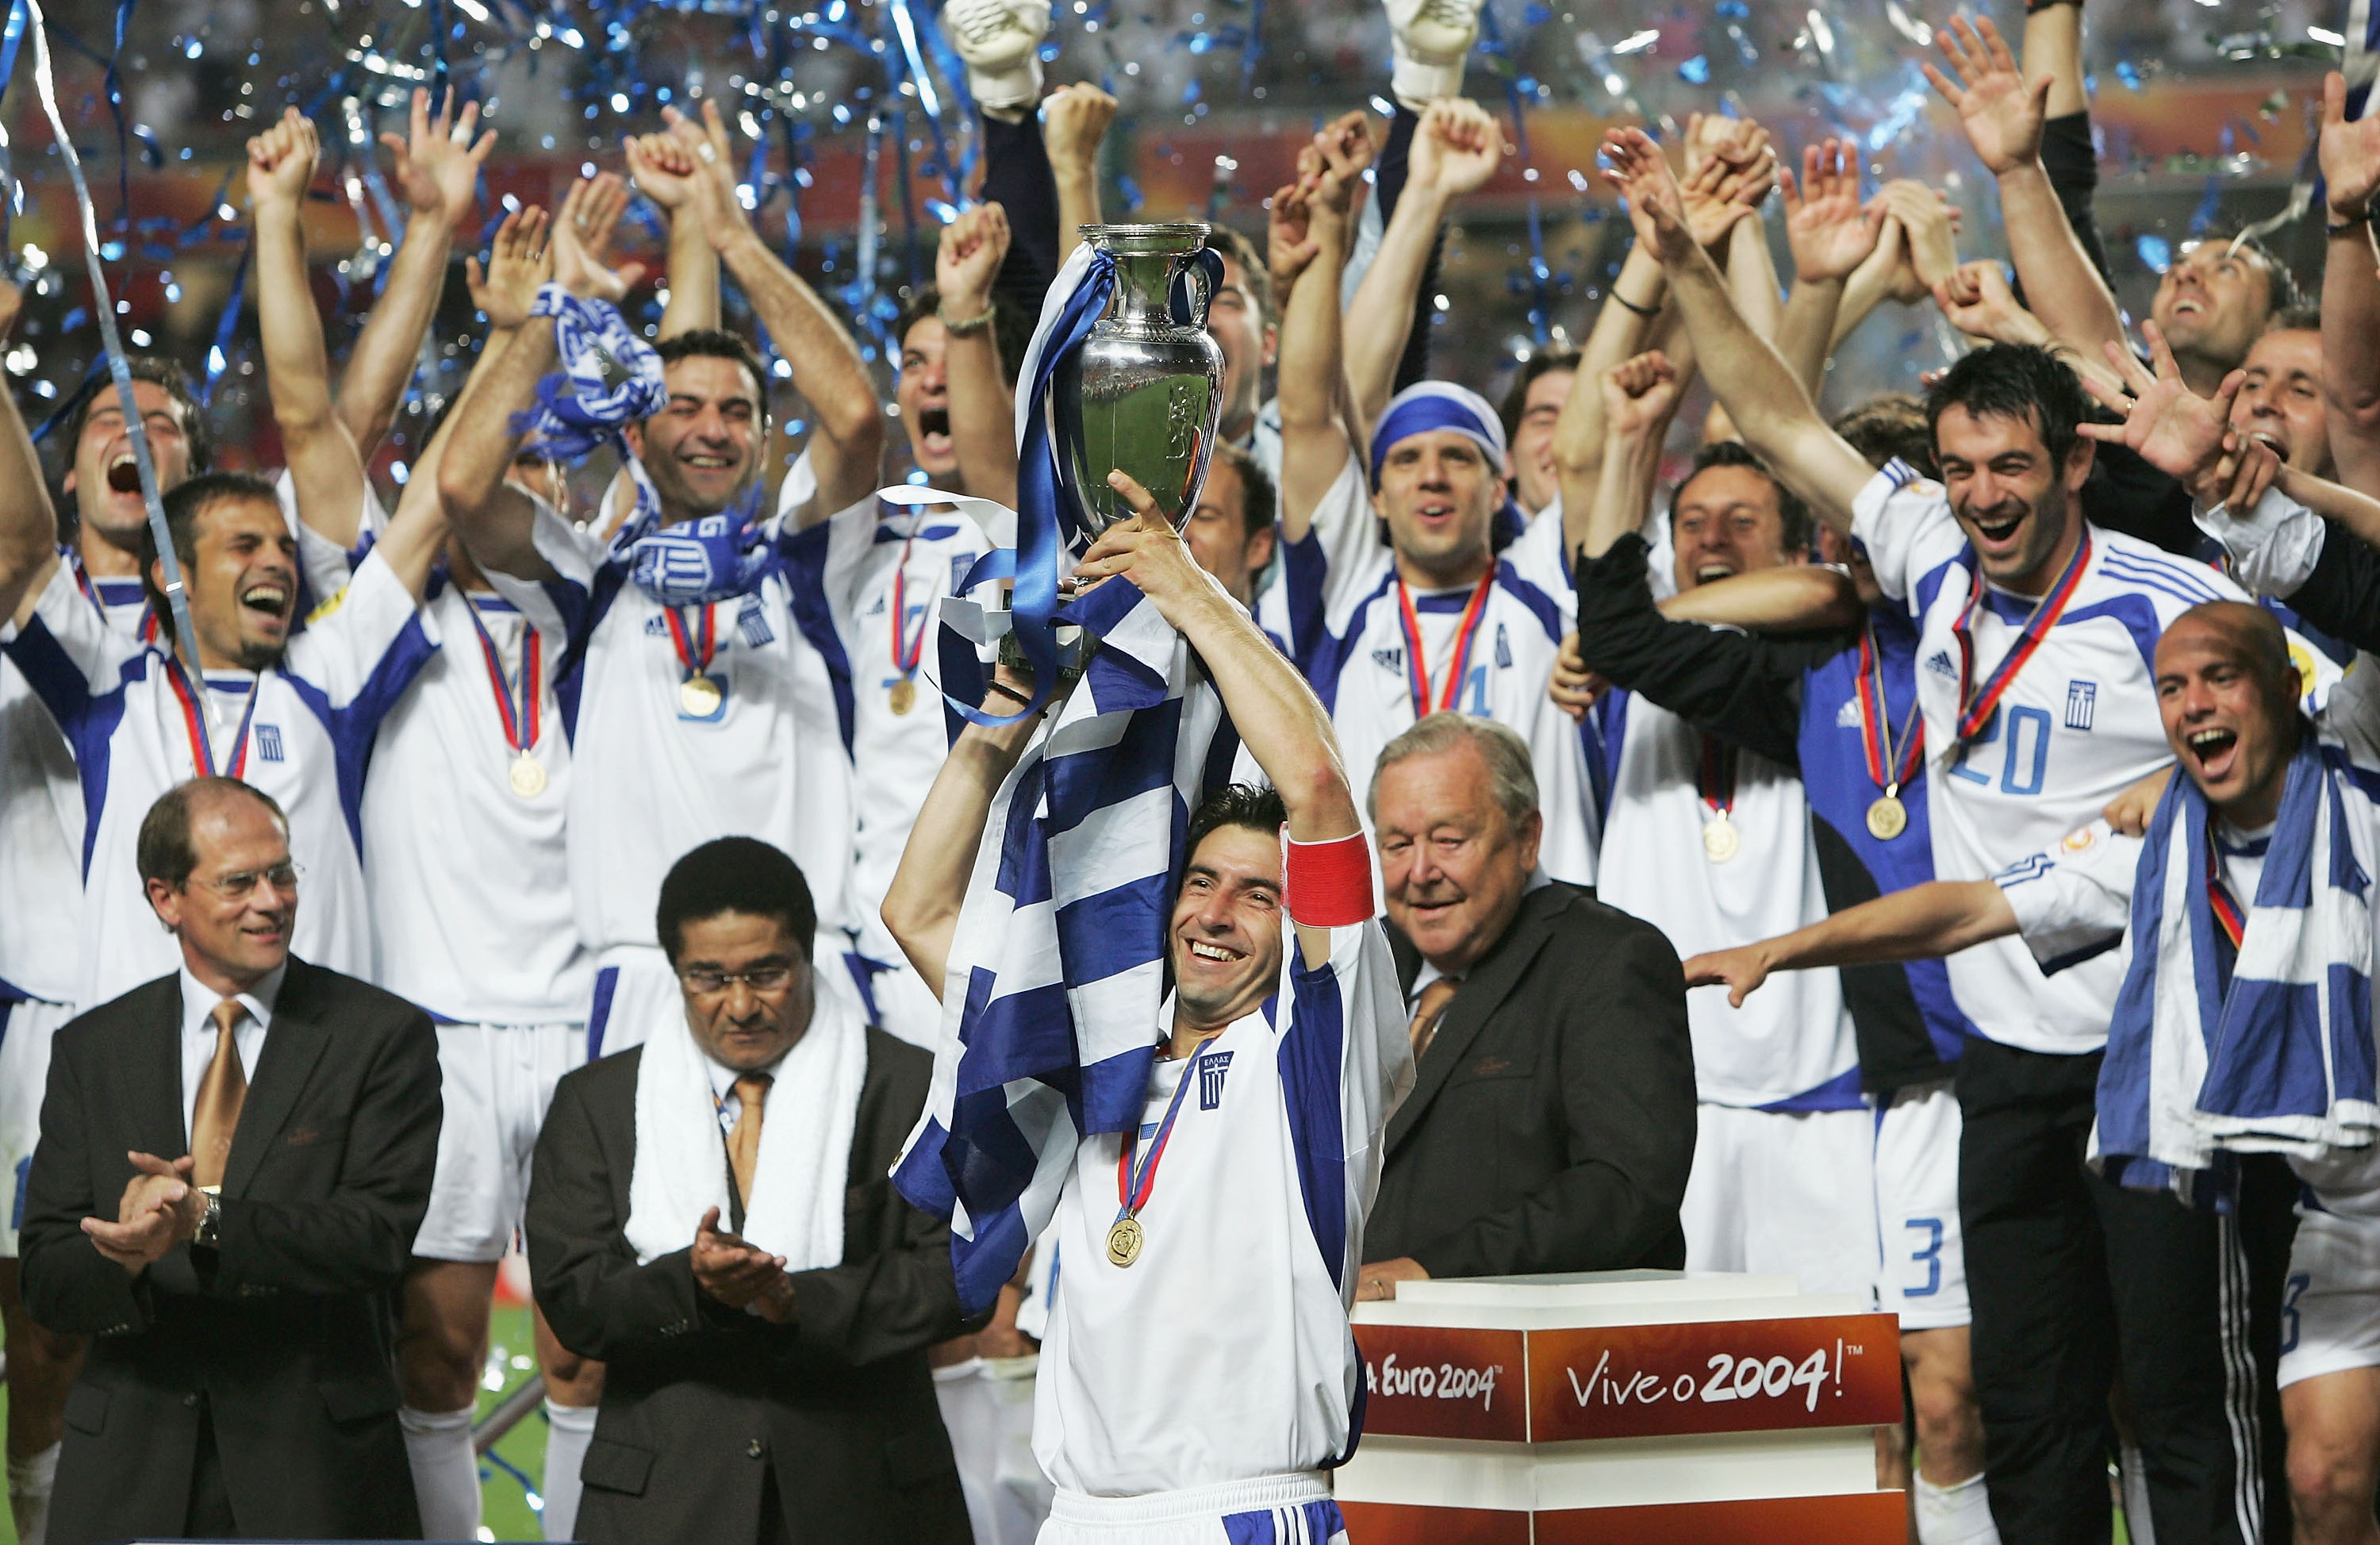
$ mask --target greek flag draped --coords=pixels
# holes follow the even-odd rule
[[[1087,335],[1113,281],[1106,261],[1078,248],[1054,287],[1024,371],[1014,630],[1044,693],[1058,683],[1057,627],[1078,627],[1098,645],[1085,671],[995,797],[954,934],[943,988],[944,1028],[927,1108],[892,1174],[898,1190],[917,1207],[950,1220],[959,1297],[971,1313],[988,1308],[1052,1215],[1083,1136],[1128,1128],[1141,1119],[1166,986],[1166,932],[1191,809],[1228,777],[1239,745],[1212,684],[1181,636],[1129,582],[1114,579],[1058,608],[1059,554],[1082,542],[1080,517],[1062,503],[1044,414],[1047,382],[1060,354]],[[959,679],[982,679],[976,643],[944,635],[945,692]],[[1002,723],[958,702],[978,723]]]
[[[2260,882],[2247,915],[2227,992],[2219,979],[2217,950],[2229,947],[2210,896],[2209,803],[2187,776],[2173,778],[2147,832],[2131,906],[2131,958],[2117,1006],[2100,1076],[2093,1159],[2110,1178],[2133,1188],[2168,1189],[2189,1173],[2216,1167],[2217,1153],[2267,1151],[2306,1160],[2371,1144],[2380,1128],[2372,1024],[2373,925],[2370,876],[2356,851],[2372,852],[2380,779],[2308,729],[2291,763]]]
[[[541,444],[556,458],[576,462],[617,436],[622,426],[655,414],[667,400],[662,364],[654,349],[631,329],[615,307],[605,301],[575,297],[556,283],[541,286],[530,309],[530,316],[551,316],[554,321],[556,352],[563,369],[539,383],[536,406],[528,416]]]

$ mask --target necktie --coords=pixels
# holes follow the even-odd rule
[[[191,1151],[194,1161],[194,1183],[204,1189],[221,1186],[248,1087],[234,1032],[245,1011],[236,1000],[219,1002],[211,1015],[217,1031],[217,1046],[200,1085],[191,1120]]]
[[[1431,981],[1419,995],[1409,1031],[1415,1060],[1418,1062],[1434,1038],[1445,1011],[1461,985],[1458,979],[1442,976]]]
[[[739,1198],[749,1207],[759,1150],[765,1100],[773,1078],[768,1074],[749,1074],[739,1077],[734,1086],[741,1104],[738,1116],[727,1139],[728,1154]]]

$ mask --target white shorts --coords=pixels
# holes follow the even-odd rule
[[[28,1171],[40,1134],[40,1118],[55,1033],[79,1012],[70,1005],[34,1000],[0,1001],[0,1258],[16,1259]]]
[[[1876,1279],[1873,1113],[1869,1108],[1786,1113],[1705,1103],[1698,1106],[1695,1154],[1681,1211],[1688,1271],[1791,1274],[1804,1293],[1849,1294],[1872,1306]]]
[[[1959,1155],[1962,1120],[1949,1080],[1892,1090],[1889,1103],[1875,1113],[1874,1158],[1878,1263],[1876,1299],[1880,1310],[1896,1313],[1903,1332],[1966,1327],[1971,1321],[1959,1210]]]
[[[431,1202],[412,1250],[416,1256],[441,1260],[494,1262],[510,1248],[524,1210],[535,1142],[557,1082],[585,1060],[585,1036],[578,1025],[504,1026],[478,1024],[441,1024],[438,1028],[443,1113]]]
[[[2303,1380],[2360,1368],[2380,1367],[2380,1219],[2325,1210],[2310,1199],[2301,1205],[2282,1298],[2277,1385],[2284,1388]]]
[[[1303,1472],[1136,1497],[1096,1497],[1062,1490],[1056,1491],[1048,1522],[1041,1527],[1038,1545],[1346,1545],[1345,1524],[1321,1475]]]
[[[1052,1490],[1031,1451],[1031,1435],[1035,1390],[1034,1357],[993,1360],[977,1357],[932,1371],[937,1398],[954,1453],[977,1545],[1032,1545],[1049,1513]]]

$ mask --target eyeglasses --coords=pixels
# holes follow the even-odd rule
[[[758,967],[739,972],[726,972],[699,968],[680,972],[681,981],[687,990],[700,996],[716,996],[740,981],[757,995],[769,996],[783,992],[792,986],[799,967],[779,966]]]
[[[270,884],[277,893],[295,894],[304,870],[293,860],[259,871],[238,871],[211,880],[191,879],[187,883],[204,886],[229,902],[244,901],[261,885]]]

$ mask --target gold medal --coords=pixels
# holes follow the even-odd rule
[[[1702,839],[1707,858],[1714,863],[1725,863],[1735,856],[1740,846],[1740,835],[1724,813],[1712,818],[1703,829]]]
[[[708,675],[697,672],[681,682],[680,692],[681,708],[685,716],[698,719],[709,719],[719,712],[723,700],[723,693],[719,682]]]
[[[1111,1262],[1121,1269],[1134,1265],[1142,1252],[1145,1237],[1143,1229],[1135,1218],[1128,1216],[1117,1219],[1107,1235],[1106,1252]]]
[[[548,776],[540,762],[527,750],[522,750],[511,764],[508,772],[508,781],[514,795],[524,799],[534,799],[544,792],[548,784]]]
[[[1908,818],[1905,807],[1895,792],[1888,791],[1870,804],[1866,812],[1866,825],[1872,835],[1881,841],[1889,841],[1900,835],[1907,827]]]
[[[894,715],[907,715],[916,704],[917,691],[914,680],[906,675],[892,683],[889,695],[889,704]]]

